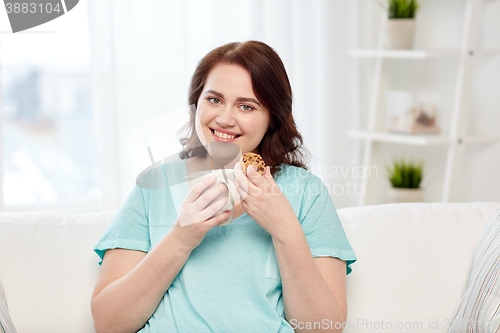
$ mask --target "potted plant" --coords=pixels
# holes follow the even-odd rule
[[[403,159],[393,161],[392,167],[386,166],[388,173],[389,180],[392,186],[389,193],[390,198],[394,202],[421,202],[423,197],[423,192],[420,186],[422,178],[423,162],[418,163],[418,164],[412,161],[407,161]]]
[[[420,5],[419,0],[388,0],[384,2],[377,1],[388,10],[388,19],[386,25],[384,46],[389,49],[413,49],[413,41],[415,26],[415,15]]]

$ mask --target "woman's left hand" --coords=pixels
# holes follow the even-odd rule
[[[278,234],[280,229],[286,230],[286,224],[296,219],[296,215],[286,197],[281,191],[274,180],[270,172],[270,168],[266,167],[263,177],[256,171],[257,167],[252,165],[247,168],[247,175],[244,174],[239,161],[234,168],[237,190],[241,200],[242,206],[246,213],[268,232],[273,236]]]

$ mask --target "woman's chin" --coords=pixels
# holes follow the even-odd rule
[[[225,143],[212,141],[208,143],[207,149],[212,158],[218,161],[228,163],[239,157],[241,151],[239,145],[233,142],[227,142]]]

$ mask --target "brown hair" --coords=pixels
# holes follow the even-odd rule
[[[187,131],[187,136],[180,139],[183,149],[180,153],[180,158],[187,158],[195,156],[206,156],[207,152],[199,140],[195,128],[195,123],[197,103],[203,89],[209,73],[217,64],[222,63],[238,65],[250,72],[254,92],[258,100],[270,113],[270,122],[266,132],[258,147],[260,153],[273,176],[279,171],[282,163],[299,167],[308,170],[305,159],[309,153],[303,145],[303,139],[296,127],[292,114],[292,95],[291,86],[285,68],[278,54],[267,44],[257,41],[248,41],[243,43],[235,42],[226,44],[211,51],[200,61],[193,75],[189,90],[190,120],[179,132]]]

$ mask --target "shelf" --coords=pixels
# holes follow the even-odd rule
[[[491,56],[500,55],[500,49],[485,49],[483,50],[478,50],[477,53],[480,56]]]
[[[427,135],[423,134],[419,135],[405,134],[398,134],[383,132],[355,131],[349,131],[348,135],[353,138],[366,139],[375,141],[419,146],[429,146],[448,145],[452,143],[452,139],[446,136],[438,135]],[[500,141],[500,137],[486,136],[467,136],[463,141],[463,143],[492,143]]]
[[[490,136],[469,136],[464,138],[464,143],[482,143],[486,144],[489,143],[493,143],[500,142],[500,137]]]
[[[364,139],[369,139],[375,141],[394,143],[412,145],[422,146],[443,145],[447,145],[451,142],[450,138],[442,136],[434,135],[412,135],[398,134],[383,132],[355,131],[349,131],[348,134],[350,137]]]
[[[445,50],[404,50],[374,49],[356,49],[348,51],[348,55],[352,57],[377,58],[381,57],[382,58],[407,59],[416,59],[439,58],[444,58],[459,57],[461,53],[459,49]]]
[[[365,58],[381,58],[404,59],[418,59],[441,58],[458,58],[461,54],[461,50],[457,49],[441,50],[405,50],[375,49],[353,49],[348,52],[348,55],[352,57]],[[489,56],[500,55],[500,49],[485,49],[483,50],[477,50],[477,56]]]

